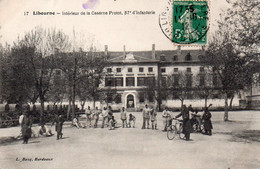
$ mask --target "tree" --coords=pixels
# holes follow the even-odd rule
[[[7,101],[7,103],[19,103],[20,106],[28,101],[33,87],[33,82],[31,69],[32,67],[28,64],[30,57],[30,56],[34,55],[35,49],[31,47],[27,47],[23,45],[19,46],[16,46],[12,47],[10,52],[4,54],[7,54],[3,60],[2,67],[2,92],[3,99]]]
[[[201,98],[204,98],[205,102],[205,107],[207,107],[207,102],[209,97],[218,89],[217,86],[217,78],[215,81],[213,85],[213,83],[214,73],[213,75],[212,71],[207,69],[202,72],[201,72],[195,76],[194,81],[195,84],[194,84],[196,91],[197,95]]]
[[[260,2],[254,1],[240,0],[242,1],[233,2],[227,1],[232,5],[222,16],[222,18],[219,22],[219,30],[214,33],[213,38],[210,42],[207,49],[206,54],[201,60],[207,64],[208,66],[213,67],[214,72],[217,73],[221,83],[221,91],[223,92],[225,99],[225,106],[224,121],[228,121],[228,101],[229,97],[234,95],[234,93],[243,88],[247,86],[251,85],[252,80],[252,76],[254,73],[252,66],[259,62],[259,52],[257,52],[259,46],[259,42],[260,34],[259,29],[260,23],[258,22],[260,14]]]
[[[174,98],[178,98],[181,102],[181,107],[183,106],[184,102],[184,100],[190,96],[192,91],[192,74],[191,74],[187,72],[179,71],[178,73],[174,73],[168,76],[167,79],[167,85],[170,91]]]
[[[30,65],[32,74],[34,87],[37,92],[41,104],[41,108],[40,115],[41,117],[40,122],[43,118],[44,108],[45,97],[51,85],[51,80],[53,75],[53,71],[55,67],[54,62],[56,53],[54,51],[65,51],[69,49],[69,45],[68,36],[63,33],[62,31],[54,29],[44,29],[40,27],[36,27],[36,28],[28,32],[26,32],[22,40],[17,42],[14,46],[25,46],[34,49],[34,53],[30,56],[28,63]]]

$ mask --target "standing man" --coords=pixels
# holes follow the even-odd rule
[[[97,126],[99,118],[100,110],[99,112],[98,107],[96,107],[96,109],[94,111],[93,116],[94,124],[94,128],[97,128]]]
[[[153,129],[157,130],[157,112],[152,108],[150,112],[151,116],[151,118],[152,130],[155,130]]]
[[[123,106],[120,114],[122,123],[122,124],[123,129],[126,125],[127,128],[127,114],[124,107]]]
[[[204,125],[205,133],[206,135],[210,135],[211,137],[212,133],[212,130],[213,128],[211,120],[212,115],[211,114],[208,109],[208,107],[205,107],[205,113],[204,113],[202,118],[204,119]]]
[[[63,126],[64,120],[62,116],[62,115],[55,114],[54,120],[52,124],[52,126],[55,122],[56,123],[55,126],[55,130],[57,133],[57,140],[61,139],[63,134],[62,132],[62,128]]]
[[[169,112],[167,107],[164,108],[166,109],[162,112],[163,124],[164,128],[163,131],[167,131],[168,125],[169,127],[169,121],[170,123],[169,119],[171,116],[170,117],[170,112]]]
[[[23,110],[25,111],[23,115],[24,115],[22,120],[21,123],[22,130],[23,144],[28,144],[28,141],[31,136],[32,130],[31,132],[32,120],[30,116],[29,118],[29,114],[27,110]]]
[[[104,107],[102,113],[102,118],[103,116],[102,120],[102,124],[101,128],[104,128],[105,122],[108,128],[108,111],[106,107]]]
[[[187,105],[183,105],[182,108],[181,113],[175,117],[177,118],[181,116],[182,116],[183,122],[183,132],[185,135],[186,141],[189,141],[190,139],[190,133],[192,132],[191,121],[190,123],[189,113],[189,109],[185,106]]]
[[[91,122],[92,116],[91,118],[92,114],[92,113],[90,109],[90,107],[89,105],[85,112],[86,116],[86,128],[88,125],[89,129],[91,126]]]
[[[146,104],[144,109],[143,110],[143,124],[142,129],[146,129],[145,128],[149,129],[149,125],[150,115],[150,109],[149,109],[147,104]]]

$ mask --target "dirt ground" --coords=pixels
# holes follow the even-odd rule
[[[71,127],[69,123],[65,123],[63,132],[65,138],[61,140],[56,140],[56,135],[49,137],[42,137],[30,139],[28,145],[22,144],[22,140],[16,141],[11,137],[17,136],[19,132],[19,127],[5,128],[0,129],[0,161],[0,169],[10,169],[14,168],[27,169],[37,168],[41,169],[49,169],[114,168],[127,168],[131,169],[136,168],[142,169],[175,168],[205,168],[209,169],[216,168],[221,169],[256,168],[260,168],[260,111],[235,111],[229,113],[230,122],[223,122],[223,116],[224,112],[212,112],[213,132],[213,136],[208,136],[197,133],[192,133],[191,136],[192,141],[187,142],[178,138],[172,140],[168,140],[165,132],[162,132],[162,122],[161,113],[158,113],[158,124],[159,130],[141,130],[142,117],[140,112],[134,113],[137,118],[136,128],[121,128],[111,131],[106,128],[102,129],[100,127],[96,129],[88,129]],[[120,126],[119,114],[114,114],[119,126]],[[80,122],[84,123],[86,119],[82,118]],[[44,161],[38,160],[44,158]]]

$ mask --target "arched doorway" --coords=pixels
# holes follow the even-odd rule
[[[134,102],[134,96],[131,94],[130,93],[127,97],[127,108],[134,108],[135,107]]]

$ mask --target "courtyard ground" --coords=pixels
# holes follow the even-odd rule
[[[158,124],[159,130],[141,130],[142,116],[140,112],[134,113],[137,118],[136,128],[118,128],[112,131],[100,128],[94,129],[78,129],[70,126],[70,123],[65,123],[63,132],[65,138],[61,140],[56,140],[56,135],[49,137],[42,137],[30,139],[28,145],[22,144],[22,140],[16,141],[12,137],[17,136],[19,132],[19,127],[5,128],[0,129],[0,169],[10,169],[14,168],[27,169],[35,168],[50,169],[113,168],[138,168],[142,169],[163,168],[206,168],[210,169],[215,168],[221,169],[256,168],[260,168],[260,111],[235,111],[229,113],[230,122],[223,122],[223,112],[212,112],[213,132],[213,136],[208,136],[197,133],[192,133],[191,136],[192,141],[187,142],[178,138],[172,140],[168,140],[165,132],[162,132],[162,122],[161,113],[158,113]],[[38,161],[34,158],[47,158],[51,161]],[[122,125],[117,112],[115,117],[119,125]],[[23,161],[23,158],[30,159],[33,161]],[[80,122],[86,122],[83,117]]]

